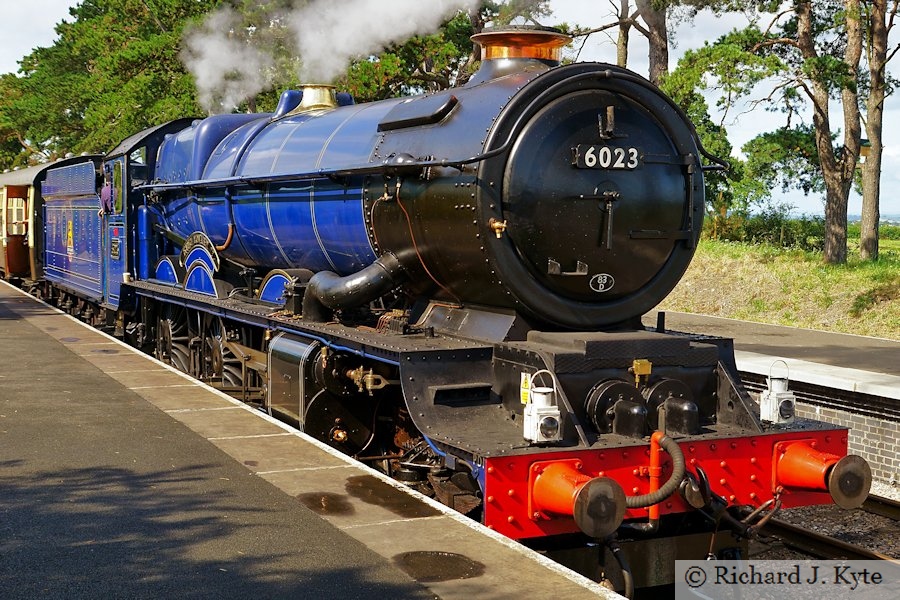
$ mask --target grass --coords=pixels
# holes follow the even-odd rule
[[[768,246],[710,240],[703,240],[687,273],[673,292],[660,304],[659,309],[706,314],[753,321],[900,340],[900,240],[883,239],[880,244],[880,259],[876,262],[864,262],[858,259],[858,242],[850,244],[850,259],[846,265],[825,265],[820,253],[789,250]]]

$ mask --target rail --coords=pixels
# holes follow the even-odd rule
[[[861,506],[861,510],[895,521],[900,521],[900,502],[887,498],[870,495]]]
[[[896,559],[887,555],[816,532],[801,526],[778,519],[772,518],[762,530],[762,534],[777,538],[786,546],[818,558],[832,560],[840,559],[851,560],[883,560],[892,561]]]

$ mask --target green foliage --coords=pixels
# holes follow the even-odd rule
[[[353,62],[344,77],[336,82],[339,87],[348,91],[359,101],[371,101],[411,94],[440,90],[464,83],[477,68],[477,62],[472,60],[474,47],[469,37],[480,31],[481,23],[490,22],[499,26],[522,20],[529,23],[535,23],[551,14],[548,0],[508,0],[504,2],[484,1],[479,12],[475,17],[461,12],[445,23],[437,33],[425,36],[416,36],[401,44],[395,45],[378,55],[362,58]]]
[[[772,188],[797,189],[807,194],[825,192],[823,164],[831,168],[829,182],[839,177],[842,171],[833,166],[845,156],[846,150],[841,143],[821,158],[816,140],[830,137],[834,145],[836,131],[816,130],[811,125],[795,125],[796,115],[806,112],[807,103],[821,90],[832,98],[840,98],[842,90],[865,91],[865,74],[845,62],[848,24],[855,15],[848,15],[842,0],[824,0],[808,5],[812,20],[808,38],[814,47],[800,48],[800,3],[785,9],[770,30],[762,31],[754,25],[730,32],[700,49],[686,52],[668,83],[670,92],[677,97],[688,97],[703,90],[718,91],[716,105],[723,113],[723,123],[736,101],[746,98],[756,88],[767,87],[771,91],[752,105],[786,113],[787,126],[754,138],[742,148],[747,161],[723,182],[724,188],[713,200],[713,220],[709,236],[736,236],[739,240],[764,237],[746,220],[751,207],[768,205]],[[822,236],[817,233],[795,232],[778,224],[778,243],[798,247],[815,247]],[[827,260],[840,260],[840,239],[834,235],[836,223],[831,223]],[[833,197],[837,185],[833,184],[829,197]],[[760,3],[746,2],[748,8]],[[772,212],[763,207],[763,216]],[[822,93],[816,101],[824,102]]]
[[[879,228],[881,240],[900,240],[900,226],[896,225],[888,225],[882,224]]]
[[[762,56],[752,50],[766,38],[754,25],[743,30],[735,30],[724,36],[713,44],[708,43],[698,50],[688,50],[679,62],[677,68],[663,79],[662,88],[683,108],[694,123],[704,147],[713,154],[728,158],[732,151],[725,128],[711,119],[708,105],[701,91],[713,89],[721,92],[716,104],[727,116],[727,110],[734,102],[748,94],[760,82],[783,72],[785,65],[777,56]],[[768,182],[753,172],[761,165],[753,164],[746,165],[740,160],[729,157],[730,169],[723,173],[710,173],[707,179],[706,197],[711,218],[709,234],[713,236],[728,235],[756,204],[764,203],[770,196]]]
[[[336,82],[339,88],[347,90],[359,101],[370,101],[410,94],[449,88],[459,80],[467,78],[463,70],[474,46],[469,38],[476,32],[468,15],[460,13],[446,23],[439,32],[428,36],[416,36],[401,45],[396,45],[379,55],[355,61],[351,64],[346,76]]]
[[[820,217],[814,217],[786,218],[784,211],[776,208],[762,211],[749,217],[745,222],[742,228],[743,240],[751,243],[766,244],[782,248],[795,249],[811,252],[817,252],[823,250],[825,233],[824,220]]]
[[[505,2],[497,3],[485,3],[492,16],[495,26],[505,26],[517,19],[523,19],[526,23],[541,24],[540,20],[550,15],[549,1],[545,0],[506,0]]]
[[[705,149],[714,155],[725,158],[730,155],[732,147],[727,137],[727,133],[724,127],[712,121],[705,98],[698,92],[697,88],[687,82],[690,77],[682,69],[682,63],[680,62],[675,71],[664,77],[661,83],[661,89],[669,95],[675,103],[683,109],[694,125]]]
[[[784,127],[757,136],[743,146],[742,150],[747,157],[746,166],[748,178],[754,182],[754,186],[761,186],[766,189],[771,189],[780,184],[783,190],[796,189],[808,195],[815,192],[824,192],[824,183],[819,165],[819,158],[813,126],[801,125],[793,128]]]
[[[0,75],[0,164],[9,167],[24,166],[26,157],[22,152],[25,142],[17,128],[17,124],[14,117],[7,108],[12,102],[20,100],[22,92],[19,78],[12,74]]]
[[[890,240],[900,240],[900,225],[886,224],[882,223],[879,227],[879,238],[881,241]],[[858,222],[848,224],[848,237],[854,239],[859,239],[861,234],[861,224]]]
[[[197,100],[197,86],[181,61],[184,32],[217,8],[228,5],[239,15],[226,34],[240,43],[262,47],[274,58],[264,74],[270,88],[241,104],[241,111],[273,111],[282,90],[298,86],[298,63],[286,16],[298,4],[296,0],[152,0],[84,0],[70,11],[71,18],[57,26],[57,40],[49,48],[37,48],[22,60],[21,76],[5,75],[0,78],[0,166],[15,166],[72,152],[104,152],[135,132],[170,119],[204,113]],[[547,0],[508,0],[504,2],[486,0],[476,14],[459,13],[433,35],[419,36],[375,56],[361,58],[351,66],[344,80],[337,83],[362,101],[446,88],[466,81],[475,67],[471,37],[486,22],[504,23],[520,18],[534,23],[550,14]]]
[[[736,214],[729,216],[727,223],[716,231],[712,230],[713,225],[709,223],[705,224],[705,237],[714,239],[741,242],[778,248],[798,250],[806,252],[821,252],[824,244],[825,231],[824,222],[821,217],[804,216],[796,218],[790,216],[791,206],[769,203],[755,214],[745,215]]]
[[[674,95],[683,95],[704,90],[718,90],[721,94],[716,103],[719,108],[725,109],[737,100],[749,94],[755,85],[766,79],[784,73],[785,63],[776,55],[759,55],[754,50],[765,38],[764,34],[753,25],[743,30],[733,30],[712,44],[707,43],[700,49],[687,51],[670,77],[673,81],[667,84],[667,91]]]

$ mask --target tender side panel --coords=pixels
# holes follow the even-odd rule
[[[101,242],[101,224],[98,216],[99,200],[97,196],[93,195],[47,202],[45,206],[46,258],[45,276],[49,281],[85,294],[91,298],[102,300],[101,264],[99,259]]]
[[[93,162],[85,162],[49,170],[42,188],[45,201],[44,211],[45,221],[45,276],[50,281],[99,301],[103,300],[102,266],[100,260],[102,249],[102,236],[99,198],[96,192],[96,172]]]

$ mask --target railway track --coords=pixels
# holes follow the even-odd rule
[[[890,519],[894,521],[900,521],[900,502],[887,498],[870,495],[862,505],[861,510]]]
[[[772,518],[763,529],[763,534],[779,539],[785,546],[809,555],[824,559],[869,560],[896,560],[894,557],[814,531],[805,527],[779,519]],[[900,520],[900,503],[886,498],[870,496],[859,510],[895,521]]]

